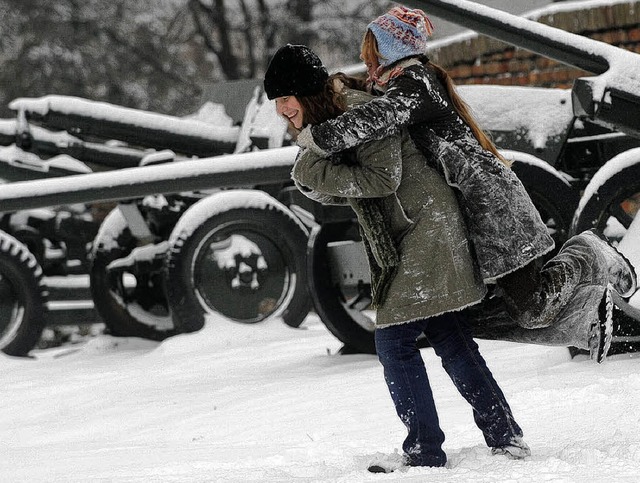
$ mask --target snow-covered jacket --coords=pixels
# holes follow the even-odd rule
[[[436,170],[430,167],[405,130],[379,141],[365,143],[353,150],[355,155],[345,158],[338,156],[322,157],[310,150],[301,150],[291,174],[299,189],[312,199],[328,204],[350,204],[358,217],[364,242],[368,252],[372,278],[372,287],[376,287],[381,268],[389,264],[385,258],[389,252],[384,245],[381,229],[389,232],[398,256],[397,264],[383,299],[377,308],[376,326],[381,327],[402,323],[460,309],[479,302],[485,294],[486,290],[473,259],[455,194]],[[344,88],[343,93],[349,107],[372,99],[368,94]],[[377,200],[382,215],[382,221],[366,211],[370,200]]]
[[[498,278],[523,266],[553,249],[554,243],[525,189],[515,174],[491,153],[483,149],[453,107],[445,88],[439,80],[433,67],[412,58],[400,62],[386,71],[386,93],[333,119],[311,127],[312,141],[308,135],[306,145],[320,154],[336,153],[369,141],[382,139],[406,127],[415,143],[433,167],[443,174],[448,184],[455,188],[484,282],[493,283]]]

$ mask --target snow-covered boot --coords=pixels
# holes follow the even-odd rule
[[[574,295],[564,308],[553,325],[550,329],[562,333],[568,346],[571,346],[589,351],[591,359],[600,364],[604,361],[610,348],[613,332],[613,305],[610,285],[602,286],[594,284],[592,285],[581,285],[576,288]],[[549,329],[542,329],[543,332]]]
[[[575,291],[582,286],[600,286],[603,290],[608,285],[623,297],[628,297],[636,291],[637,285],[635,270],[628,260],[609,243],[604,236],[595,230],[588,230],[569,239],[562,247],[556,256],[549,260],[537,274],[533,268],[524,268],[498,282],[502,289],[511,316],[523,327],[529,329],[537,329],[552,326],[565,306],[574,296]]]
[[[574,292],[574,296],[567,302],[562,310],[548,327],[533,329],[523,328],[521,323],[510,316],[505,303],[500,304],[500,298],[493,298],[494,304],[485,301],[473,310],[467,309],[472,321],[474,337],[492,340],[500,340],[539,345],[573,347],[590,352],[592,358],[598,362],[602,362],[606,356],[611,344],[615,311],[615,306],[611,306],[612,293],[610,288],[597,285],[580,285]],[[640,320],[640,315],[635,312],[626,319]],[[620,309],[618,311],[618,320],[622,317]]]
[[[498,280],[499,293],[504,301],[510,317],[526,330],[547,328],[552,325],[563,308],[572,296],[579,281],[580,268],[571,260],[569,261],[555,257],[540,268],[541,262],[538,260]]]
[[[633,266],[626,257],[615,248],[611,244],[604,234],[595,229],[591,229],[583,232],[569,239],[561,251],[565,250],[565,247],[570,248],[584,247],[591,255],[594,259],[591,264],[590,272],[597,272],[596,266],[602,267],[608,275],[608,281],[611,285],[612,289],[623,297],[629,297],[635,293],[637,289],[637,277]],[[593,273],[590,275],[594,280],[601,274]]]
[[[531,455],[531,451],[529,447],[520,435],[514,438],[507,444],[496,447],[491,448],[491,453],[494,455],[504,455],[512,459],[523,459]]]

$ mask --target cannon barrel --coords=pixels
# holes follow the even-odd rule
[[[9,146],[13,144],[24,150],[42,158],[44,163],[46,158],[59,155],[67,155],[79,161],[97,165],[95,171],[132,167],[139,165],[143,158],[149,153],[145,150],[132,148],[124,146],[113,146],[103,143],[84,141],[63,131],[56,132],[37,126],[27,124],[23,126],[17,119],[0,119],[0,146]]]
[[[572,91],[573,107],[575,115],[589,118],[595,122],[609,127],[613,126],[636,137],[640,137],[640,55],[611,45],[465,0],[405,0],[405,4],[424,9],[432,14],[505,42],[598,75],[594,77],[576,79]]]
[[[19,182],[3,185],[0,191],[0,212],[7,212],[51,206],[119,200],[138,198],[152,194],[168,194],[218,188],[244,187],[285,182],[290,181],[290,174],[298,149],[297,147],[286,147],[262,151],[175,162],[153,166],[130,168],[115,171],[77,175],[34,181]]]
[[[50,128],[64,130],[79,137],[92,136],[123,141],[133,145],[161,149],[167,149],[188,155],[203,157],[230,153],[234,151],[240,131],[239,126],[218,126],[206,122],[166,115],[67,96],[50,95],[40,98],[17,98],[8,105],[11,109],[24,114],[28,120],[44,124]]]

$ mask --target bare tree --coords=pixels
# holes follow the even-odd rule
[[[133,2],[129,0],[0,0],[0,113],[4,118],[13,115],[5,106],[16,97],[37,97],[49,94],[73,95],[138,108],[181,115],[194,111],[199,105],[203,88],[217,81],[261,77],[271,56],[278,47],[288,42],[306,44],[318,52],[327,65],[334,67],[357,61],[360,38],[368,22],[387,8],[390,2],[384,0],[137,0]]]

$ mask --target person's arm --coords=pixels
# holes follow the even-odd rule
[[[328,196],[350,198],[372,198],[388,196],[396,191],[401,181],[402,171],[400,136],[391,136],[381,141],[376,141],[368,143],[360,147],[357,152],[358,163],[336,163],[310,150],[305,150],[296,161],[292,173],[292,177],[303,193],[307,190]]]
[[[308,187],[304,186],[294,179],[294,184],[298,190],[308,198],[314,201],[324,205],[348,205],[348,199],[344,197],[333,196],[321,193],[314,191]]]
[[[438,82],[426,69],[409,68],[401,75],[391,80],[385,94],[366,103],[355,107],[335,118],[303,130],[297,138],[297,143],[320,154],[336,153],[372,140],[378,140],[398,132],[403,127],[430,120],[440,111],[443,102],[430,87],[432,82]]]

